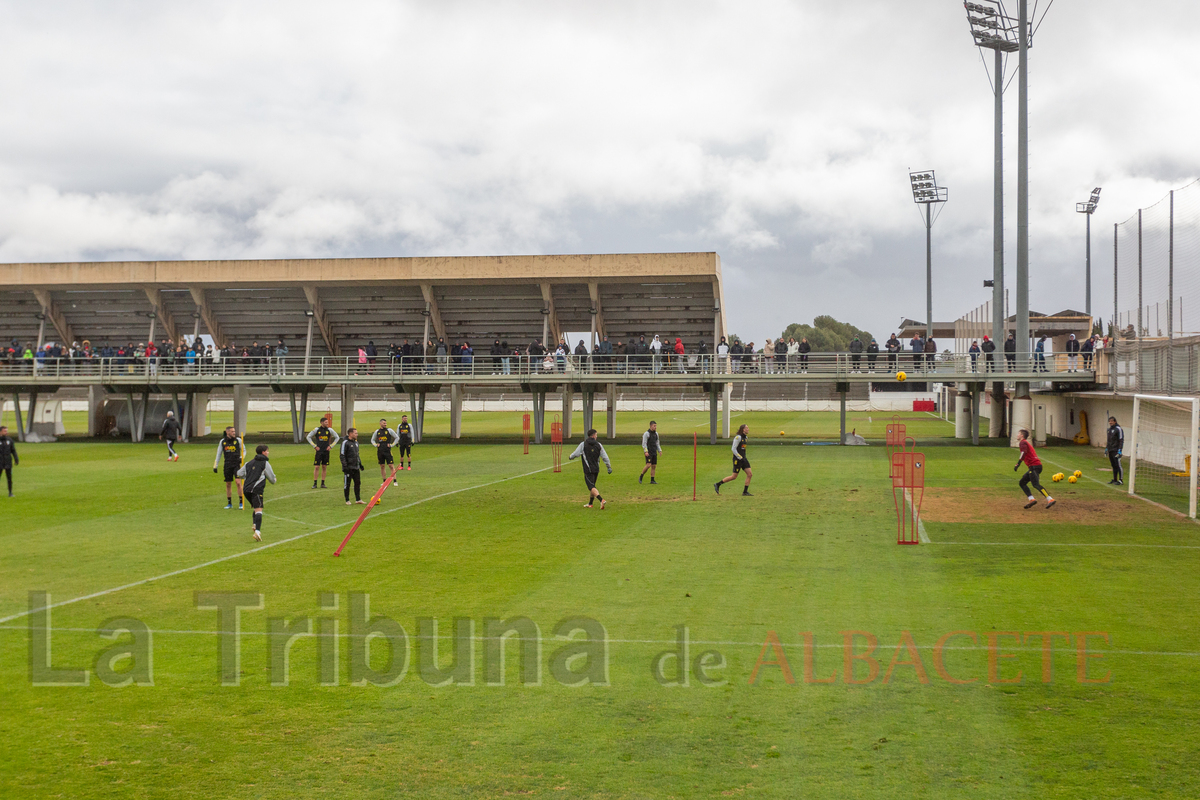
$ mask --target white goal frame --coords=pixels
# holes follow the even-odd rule
[[[1137,464],[1137,443],[1141,401],[1146,400],[1191,406],[1191,426],[1188,449],[1190,453],[1189,484],[1189,503],[1188,516],[1194,520],[1197,516],[1197,479],[1199,467],[1198,462],[1198,442],[1200,427],[1200,397],[1184,397],[1135,394],[1133,402],[1133,419],[1128,447],[1130,455],[1130,469],[1127,492],[1131,495],[1135,494]]]

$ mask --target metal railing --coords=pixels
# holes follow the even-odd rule
[[[477,356],[456,359],[451,356],[410,356],[362,361],[355,357],[287,357],[226,357],[215,360],[184,361],[159,358],[113,358],[24,360],[0,362],[0,379],[31,378],[48,381],[83,379],[79,382],[195,378],[211,382],[249,378],[339,380],[362,378],[372,381],[469,377],[498,380],[557,376],[564,378],[635,376],[662,381],[700,377],[726,381],[753,376],[787,378],[791,376],[827,377],[832,380],[847,378],[891,380],[902,370],[910,380],[925,381],[980,375],[999,381],[1023,374],[1037,380],[1093,380],[1093,371],[1107,373],[1102,354],[1081,354],[1073,359],[1064,354],[1010,353],[978,354],[945,352],[937,354],[903,352],[895,354],[815,353],[768,358],[762,354],[720,355],[613,355]]]

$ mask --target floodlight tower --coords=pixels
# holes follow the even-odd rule
[[[933,169],[910,172],[910,180],[915,204],[925,204],[925,225],[927,229],[927,327],[926,339],[933,337],[931,237],[932,219],[931,208],[933,204],[946,202],[949,190],[945,187],[938,187]]]
[[[994,191],[992,332],[993,340],[1002,345],[1006,335],[1004,272],[1003,207],[1003,101],[1005,54],[1019,50],[1016,21],[1006,15],[1000,0],[982,0],[964,3],[973,38],[977,47],[994,51],[994,65],[991,75],[994,98]]]
[[[1086,292],[1085,309],[1087,314],[1091,318],[1091,280],[1090,257],[1090,219],[1098,204],[1101,187],[1094,188],[1088,201],[1076,204],[1076,212],[1085,214],[1087,222],[1085,267],[1086,271]]]

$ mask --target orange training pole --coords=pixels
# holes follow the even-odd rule
[[[333,555],[340,556],[341,551],[377,503],[382,494],[388,486],[393,480],[399,468],[395,466],[391,475],[381,486],[373,496],[355,522],[346,536]]]

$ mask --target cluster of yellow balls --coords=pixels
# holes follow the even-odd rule
[[[1063,473],[1057,473],[1052,476],[1052,482],[1060,482],[1065,478],[1070,483],[1075,484],[1082,476],[1082,471],[1077,470],[1068,476]]]

